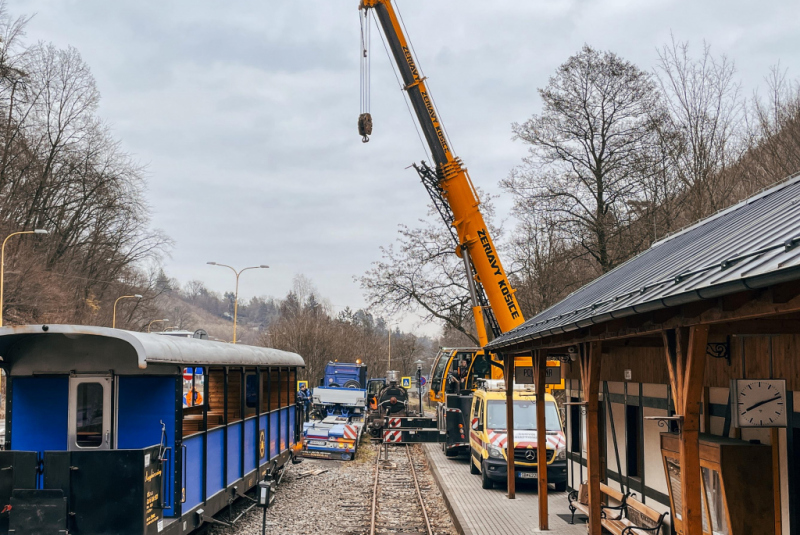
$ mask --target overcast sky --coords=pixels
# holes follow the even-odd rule
[[[148,198],[153,210],[153,223],[176,242],[166,266],[168,273],[184,282],[199,278],[219,292],[233,288],[231,272],[204,264],[211,259],[238,267],[267,263],[271,270],[242,275],[241,295],[286,295],[295,274],[306,274],[337,309],[365,305],[359,286],[353,279],[379,258],[379,247],[394,242],[398,223],[413,224],[426,213],[426,195],[413,170],[404,168],[425,156],[377,33],[373,31],[372,113],[375,126],[371,143],[362,144],[355,127],[359,109],[359,29],[357,0],[258,1],[96,0],[7,0],[12,14],[36,14],[28,27],[28,38],[75,46],[92,69],[102,95],[100,114],[109,122],[126,150],[147,166]],[[799,1],[607,0],[579,1],[539,0],[396,0],[457,154],[464,160],[476,185],[499,195],[498,183],[523,156],[526,148],[511,139],[511,122],[524,120],[541,108],[536,89],[544,86],[556,67],[586,44],[611,50],[651,71],[657,48],[669,41],[670,32],[700,49],[703,39],[735,61],[746,93],[761,85],[769,66],[779,61],[792,77],[800,79],[800,7]],[[511,204],[507,197],[496,200],[498,216],[506,220]]]

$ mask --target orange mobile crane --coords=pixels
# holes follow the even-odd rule
[[[369,32],[368,13],[373,12],[383,31],[388,47],[398,67],[403,87],[407,94],[432,157],[435,169],[424,162],[414,165],[435,206],[450,230],[456,245],[455,252],[464,262],[480,348],[443,348],[434,361],[430,376],[429,400],[438,402],[437,418],[439,429],[446,432],[445,452],[454,455],[469,447],[467,417],[478,378],[503,378],[503,367],[493,354],[487,358],[482,348],[489,342],[489,333],[495,337],[522,324],[525,320],[481,212],[479,198],[462,161],[454,154],[422,74],[414,58],[413,50],[404,34],[400,19],[390,0],[361,0],[359,8],[362,12],[362,37]],[[370,85],[362,80],[362,112],[357,125],[365,143],[372,131],[372,119],[364,105],[363,90]],[[362,58],[362,74],[368,75],[367,51],[365,43]],[[532,366],[529,357],[519,364]]]

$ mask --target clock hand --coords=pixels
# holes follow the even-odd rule
[[[748,412],[753,409],[763,405],[780,399],[781,397],[780,395],[776,396],[776,397],[758,402],[746,409],[745,408],[745,412]]]

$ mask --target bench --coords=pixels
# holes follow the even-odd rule
[[[601,494],[619,503],[617,506],[607,505],[601,505],[601,518],[605,519],[609,516],[605,510],[613,511],[612,518],[622,518],[624,515],[624,510],[626,502],[629,496],[613,489],[601,482],[600,487]],[[568,496],[569,504],[569,508],[572,514],[571,524],[574,524],[574,516],[576,511],[580,511],[589,517],[589,506],[581,503],[578,498],[578,490],[571,492]],[[607,498],[605,501],[608,502]]]
[[[601,526],[614,535],[660,535],[665,518],[669,513],[660,514],[655,510],[642,503],[633,497],[631,493],[624,494],[600,483],[601,494],[619,503],[617,506],[601,505]],[[571,523],[574,523],[574,515],[576,511],[580,511],[589,516],[589,506],[582,504],[578,501],[578,491],[574,491],[568,495],[569,507],[572,513]]]
[[[624,518],[614,520],[604,519],[601,521],[601,525],[610,532],[616,535],[642,535],[646,534],[655,535],[660,535],[665,518],[669,513],[660,514],[656,511],[632,497],[628,496],[624,508]]]

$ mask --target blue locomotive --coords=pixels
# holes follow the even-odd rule
[[[278,478],[300,448],[301,419],[295,415],[296,371],[305,365],[300,355],[272,349],[95,327],[62,325],[36,325],[0,329],[0,363],[6,374],[6,451],[0,451],[0,534],[29,535],[44,533],[86,535],[172,535],[189,533],[212,521],[215,515],[262,481]]]

